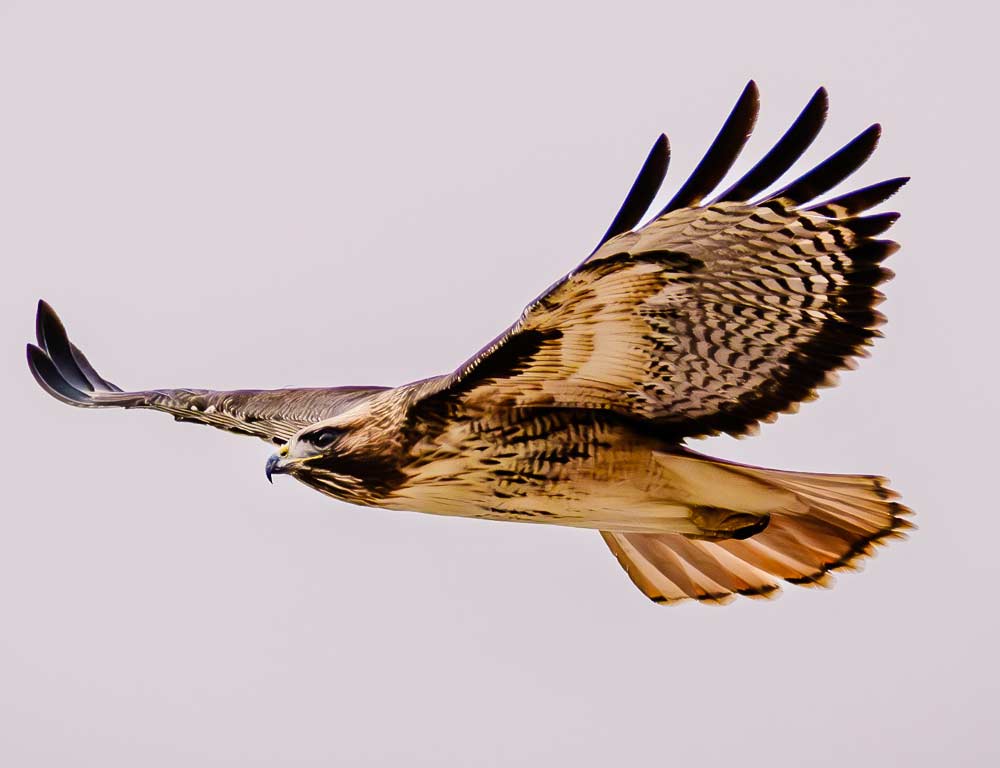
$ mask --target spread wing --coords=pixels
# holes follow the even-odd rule
[[[883,297],[875,288],[892,274],[878,265],[898,247],[893,242],[876,238],[896,220],[898,214],[858,215],[893,195],[908,179],[893,179],[817,204],[809,204],[858,169],[875,149],[881,129],[873,125],[820,165],[773,194],[760,195],[788,170],[815,138],[825,119],[828,98],[821,88],[773,149],[743,177],[709,203],[704,203],[734,162],[752,130],[759,104],[755,85],[750,83],[701,163],[667,206],[644,228],[629,232],[649,203],[665,168],[665,143],[658,156],[656,146],[605,238],[590,257],[528,306],[515,324],[453,374],[427,384],[423,401],[445,398],[468,407],[575,407],[605,409],[654,422],[663,433],[679,439],[725,432],[738,436],[814,397],[816,388],[834,383],[834,370],[850,366],[876,335],[883,318],[874,308]]]
[[[219,391],[196,389],[167,389],[127,392],[101,377],[83,354],[69,339],[59,318],[47,303],[39,302],[36,324],[37,345],[29,344],[27,350],[29,368],[39,384],[56,399],[71,405],[82,407],[115,407],[151,409],[171,414],[178,420],[205,424],[231,432],[253,436],[276,443],[284,443],[303,427],[334,415],[344,408],[383,388],[369,387]]]

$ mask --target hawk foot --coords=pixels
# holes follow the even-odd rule
[[[749,538],[760,533],[767,528],[770,521],[770,514],[758,515],[721,508],[700,506],[693,509],[690,517],[691,521],[701,529],[701,533],[688,537],[690,538],[711,541],[734,539],[740,540]]]

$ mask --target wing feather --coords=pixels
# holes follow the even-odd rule
[[[755,81],[749,81],[719,133],[694,171],[663,210],[659,212],[658,217],[675,210],[696,205],[712,192],[729,171],[751,135],[759,110],[759,93]]]
[[[665,177],[669,162],[670,154],[669,143],[665,134],[661,134],[655,142],[616,216],[600,241],[595,251],[612,238],[630,230],[639,224],[659,190]]]
[[[819,88],[796,119],[793,124],[769,152],[749,171],[713,202],[746,201],[763,191],[787,172],[813,142],[824,125],[828,109],[828,96],[825,88]]]
[[[881,133],[881,126],[875,123],[826,160],[781,190],[770,196],[770,200],[780,200],[790,207],[804,204],[831,189],[852,174],[866,162],[877,146]]]
[[[909,177],[899,177],[862,188],[815,205],[809,209],[830,218],[840,218],[855,215],[871,208],[883,202],[896,193],[904,185],[909,181]]]
[[[906,179],[892,179],[809,208],[803,206],[853,173],[872,153],[880,132],[874,125],[815,168],[757,204],[735,199],[755,194],[775,180],[812,141],[826,111],[826,91],[819,90],[769,155],[714,204],[696,205],[718,183],[716,169],[727,169],[744,142],[756,112],[756,90],[748,86],[706,158],[675,198],[687,205],[668,211],[639,230],[615,235],[579,266],[529,305],[515,324],[452,374],[422,384],[414,403],[429,397],[446,397],[467,407],[579,407],[604,409],[654,423],[660,434],[680,439],[724,432],[740,436],[816,397],[816,389],[836,382],[836,370],[853,367],[855,357],[864,356],[884,319],[875,307],[884,298],[876,287],[892,275],[879,264],[899,247],[892,241],[875,239],[897,219],[896,213],[856,216],[896,192]]]

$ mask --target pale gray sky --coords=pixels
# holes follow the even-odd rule
[[[466,5],[206,2],[0,2],[0,229],[4,500],[0,520],[0,763],[13,766],[571,766],[991,765],[998,758],[998,508],[994,487],[997,419],[996,240],[997,12],[980,3],[649,3],[510,5],[488,13]],[[720,439],[696,446],[708,453],[786,469],[885,473],[915,511],[920,530],[826,592],[787,588],[781,600],[665,609],[645,600],[592,532],[456,520],[351,508],[286,479],[269,487],[262,474],[268,446],[149,413],[75,411],[44,395],[22,362],[37,298],[50,300],[100,371],[123,387],[396,384],[451,369],[515,318],[527,301],[587,254],[606,227],[656,134],[666,130],[674,147],[668,194],[696,163],[749,77],[762,88],[762,119],[737,171],[756,161],[822,83],[832,94],[829,126],[807,158],[817,161],[875,120],[884,123],[883,145],[853,186],[909,173],[915,179],[890,204],[905,215],[893,232],[904,248],[890,263],[887,337],[841,386],[747,441]]]

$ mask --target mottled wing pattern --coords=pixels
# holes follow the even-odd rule
[[[893,179],[810,207],[808,203],[850,175],[867,159],[877,144],[880,129],[874,125],[824,162],[779,191],[749,202],[783,175],[816,136],[826,114],[826,93],[820,89],[774,148],[742,178],[706,206],[701,204],[723,177],[746,140],[756,116],[756,89],[750,84],[700,166],[658,217],[638,231],[613,234],[582,264],[528,306],[516,324],[450,376],[441,378],[433,388],[472,406],[600,408],[652,421],[677,439],[725,432],[739,436],[814,397],[816,388],[834,383],[834,370],[849,366],[878,333],[883,318],[874,308],[883,298],[875,287],[892,274],[878,264],[897,249],[894,242],[877,239],[896,219],[898,214],[858,215],[894,194],[907,179]],[[634,205],[627,198],[625,222],[634,219]]]
[[[218,391],[195,389],[167,389],[127,392],[101,377],[83,354],[69,339],[59,318],[48,304],[40,301],[36,324],[37,345],[28,345],[28,364],[37,382],[57,400],[79,407],[115,407],[151,409],[171,414],[178,420],[204,424],[231,432],[252,436],[281,444],[305,426],[333,415],[351,403],[382,388],[293,389]]]

